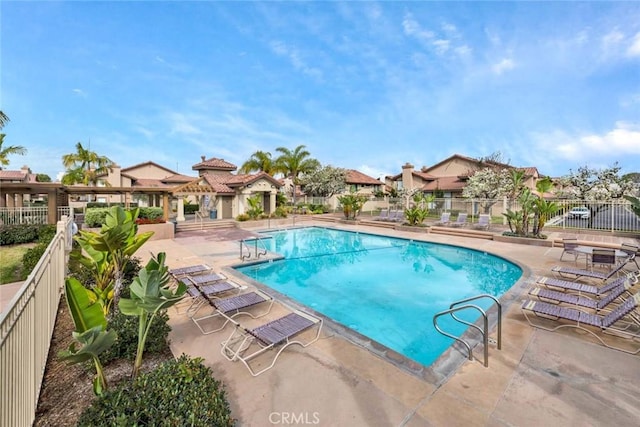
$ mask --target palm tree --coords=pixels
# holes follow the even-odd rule
[[[9,118],[4,112],[0,110],[0,129],[2,129],[10,119]]]
[[[293,203],[295,206],[295,191],[300,174],[310,173],[320,167],[320,162],[314,158],[309,158],[310,154],[304,145],[300,145],[292,151],[285,147],[279,147],[275,149],[282,154],[276,159],[276,169],[284,173],[286,178],[287,177],[291,178],[293,185]]]
[[[72,185],[78,183],[95,186],[97,183],[99,175],[106,174],[114,164],[108,157],[98,155],[97,153],[84,148],[81,142],[76,143],[76,153],[67,154],[62,157],[63,166],[67,169],[61,180],[64,185]]]
[[[8,156],[13,154],[20,155],[24,155],[28,151],[24,147],[20,146],[11,146],[3,147],[4,140],[5,134],[0,134],[0,170],[5,166],[9,164]]]
[[[247,174],[256,171],[263,171],[272,176],[278,172],[275,162],[272,160],[271,153],[262,151],[259,150],[252,154],[250,158],[243,164],[239,171],[241,173]]]

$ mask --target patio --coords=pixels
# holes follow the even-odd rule
[[[503,315],[503,342],[501,352],[493,346],[489,349],[489,368],[484,368],[481,344],[474,349],[475,360],[468,361],[459,349],[452,349],[434,370],[420,373],[412,372],[392,357],[384,359],[354,342],[356,338],[342,335],[338,329],[326,324],[318,342],[305,349],[294,346],[284,352],[273,369],[254,379],[242,364],[227,361],[220,353],[220,344],[232,331],[230,326],[218,333],[204,336],[188,317],[171,312],[171,345],[174,355],[186,354],[202,357],[226,386],[233,413],[241,426],[280,425],[459,426],[615,425],[635,426],[640,418],[640,359],[636,356],[608,349],[591,341],[587,335],[570,330],[553,333],[531,328],[522,316],[519,305],[535,276],[549,273],[551,267],[558,264],[562,249],[514,244],[446,235],[408,233],[368,226],[348,226],[335,223],[335,227],[464,246],[495,253],[520,264],[524,269],[523,278],[503,298],[506,309]],[[227,267],[239,262],[238,239],[252,235],[251,230],[206,231],[181,233],[173,240],[149,241],[139,253],[142,257],[162,251],[166,252],[168,266],[179,267],[204,262],[232,277],[234,271]],[[233,275],[240,284],[252,285]],[[613,243],[616,237],[605,237]]]

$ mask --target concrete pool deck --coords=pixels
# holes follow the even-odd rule
[[[558,264],[562,249],[506,243],[461,237],[403,232],[368,226],[348,226],[331,223],[331,227],[463,246],[500,255],[525,267],[525,275],[507,297],[511,303],[503,314],[502,351],[490,344],[488,369],[483,366],[482,345],[475,346],[473,362],[466,359],[459,348],[450,351],[459,355],[452,369],[435,378],[416,375],[348,339],[329,326],[324,328],[320,340],[307,348],[291,346],[283,352],[274,368],[254,379],[241,363],[227,361],[220,353],[220,343],[232,333],[231,325],[216,334],[203,335],[188,317],[170,310],[172,350],[176,356],[183,353],[204,358],[206,364],[212,368],[215,377],[224,382],[234,417],[240,426],[296,425],[347,426],[477,426],[603,425],[636,426],[640,417],[640,356],[627,354],[598,345],[586,335],[569,329],[554,333],[532,328],[526,321],[519,308],[531,281],[536,275],[548,275],[551,267]],[[151,253],[166,252],[168,264],[171,268],[206,262],[220,272],[239,262],[239,239],[251,234],[249,229],[179,233],[174,240],[148,241],[139,253],[143,259]],[[431,319],[423,319],[408,327],[431,327]],[[269,316],[281,314],[284,309],[277,307]],[[250,285],[234,276],[235,281]]]

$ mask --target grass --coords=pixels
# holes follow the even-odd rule
[[[35,243],[31,243],[27,244],[4,246],[0,247],[0,284],[4,284],[24,280],[30,272],[22,272],[22,259],[25,252],[30,248],[34,247]]]

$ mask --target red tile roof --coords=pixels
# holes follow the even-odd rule
[[[207,170],[207,169],[232,171],[237,169],[237,166],[222,159],[216,158],[211,158],[207,160],[202,155],[202,161],[192,166],[192,170]]]
[[[347,170],[345,182],[348,184],[356,184],[377,185],[383,185],[383,183],[377,179],[371,177],[356,170],[349,169]]]
[[[22,182],[26,181],[27,175],[27,173],[22,171],[8,170],[0,170],[0,180],[13,181],[18,181]]]
[[[132,182],[132,187],[151,187],[166,188],[170,188],[174,186],[169,184],[168,184],[159,179],[136,179],[136,180]]]
[[[162,179],[163,182],[168,183],[184,183],[193,181],[197,177],[193,177],[181,174],[176,174],[169,176]]]
[[[263,178],[279,188],[283,185],[281,182],[265,172],[261,172],[256,174],[227,175],[209,174],[202,175],[207,179],[207,181],[217,192],[226,193],[235,193],[234,188],[245,186],[253,183]]]
[[[448,191],[459,191],[463,189],[466,184],[466,180],[462,180],[457,176],[445,176],[443,177],[439,177],[434,180],[429,182],[422,187],[422,191],[433,191],[437,190]]]

